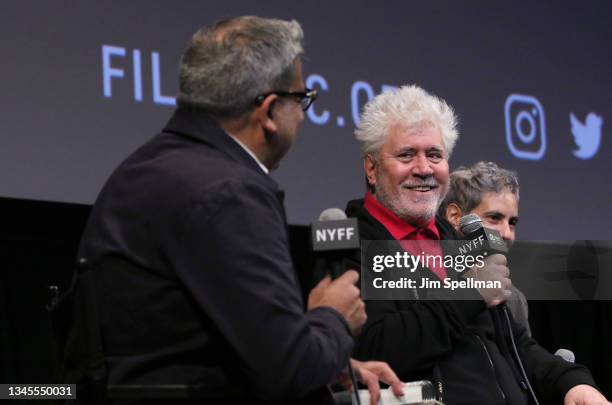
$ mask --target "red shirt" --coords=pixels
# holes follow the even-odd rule
[[[399,241],[403,249],[414,255],[420,255],[423,253],[431,255],[444,255],[438,243],[432,241],[440,239],[440,235],[435,223],[435,217],[422,227],[416,227],[404,221],[384,206],[369,192],[367,192],[364,199],[364,208],[389,231],[393,238]],[[446,276],[446,271],[443,267],[433,266],[430,268],[442,281]],[[402,241],[416,241],[420,242],[402,243]]]

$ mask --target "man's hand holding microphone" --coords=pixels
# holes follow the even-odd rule
[[[465,272],[464,278],[472,278],[478,281],[486,281],[499,282],[500,287],[496,288],[482,288],[478,290],[484,300],[489,308],[497,306],[505,302],[510,298],[511,294],[512,283],[510,279],[510,271],[507,265],[507,260],[505,256],[501,254],[494,254],[487,257],[484,261],[484,266],[480,267],[473,267],[469,270]]]

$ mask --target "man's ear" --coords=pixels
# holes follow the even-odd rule
[[[460,220],[463,215],[461,208],[456,204],[454,203],[449,203],[446,208],[445,216],[447,220],[451,223],[456,230],[459,230],[459,224]]]
[[[271,94],[266,97],[256,109],[256,115],[261,125],[264,129],[264,132],[275,133],[278,129],[276,124],[274,121],[274,114],[273,110],[277,100],[278,96],[274,94]]]
[[[274,118],[273,114],[273,110],[276,104],[276,99],[269,104],[269,107],[267,113],[268,117],[273,120]]]
[[[366,174],[366,178],[368,183],[371,187],[374,187],[376,183],[376,166],[377,162],[375,158],[370,154],[366,154],[363,161],[365,174]]]

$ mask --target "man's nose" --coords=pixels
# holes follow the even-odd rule
[[[507,241],[513,241],[515,237],[514,231],[508,223],[503,223],[500,232],[503,239]]]
[[[432,176],[434,172],[431,166],[431,162],[428,160],[426,156],[417,156],[413,161],[414,165],[412,171],[415,176],[423,178]]]

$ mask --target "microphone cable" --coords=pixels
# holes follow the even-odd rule
[[[535,405],[539,405],[539,402],[531,385],[524,368],[518,352],[515,340],[507,307],[505,304],[501,308],[505,318],[508,329],[511,342],[511,346],[520,369],[522,375],[525,380],[528,389],[531,396],[534,401]]]
[[[535,404],[535,405],[539,405],[539,402],[531,385],[528,378],[519,355],[514,336],[507,307],[504,302],[498,307],[504,315],[510,339],[510,346],[511,346],[522,376],[525,381],[525,384]],[[472,213],[461,217],[460,222],[460,226],[461,232],[465,235],[470,235],[475,232],[484,230],[485,229],[482,223],[482,219],[476,214]],[[507,249],[499,249],[503,252],[504,256]],[[500,333],[503,333],[501,323],[500,326]],[[501,237],[498,233],[498,239],[501,240]],[[485,238],[489,239],[486,235]]]

